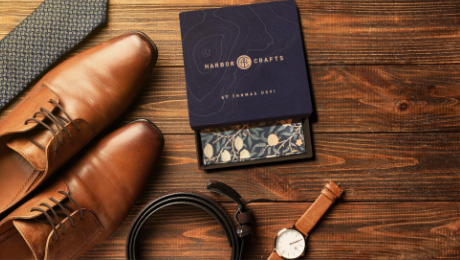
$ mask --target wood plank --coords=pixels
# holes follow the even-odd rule
[[[312,129],[315,133],[334,132],[407,132],[458,131],[460,124],[460,74],[460,65],[432,66],[409,66],[314,66],[310,67],[310,73],[313,101],[315,105]],[[183,68],[157,67],[144,90],[139,96],[135,109],[130,110],[125,120],[130,120],[141,117],[151,118],[166,133],[193,133],[189,126],[187,101]]]
[[[445,64],[460,63],[460,43],[459,24],[460,2],[455,0],[427,1],[412,0],[408,1],[330,0],[297,0],[308,57],[310,65],[325,64]],[[161,54],[159,61],[159,66],[183,66],[182,51],[178,16],[179,12],[258,2],[254,0],[239,0],[211,1],[207,0],[191,1],[168,0],[146,1],[111,0],[109,7],[110,12],[108,26],[100,33],[91,38],[81,49],[87,48],[101,42],[133,30],[142,30],[156,42]],[[7,34],[39,4],[42,0],[22,1],[20,7],[14,2],[3,0],[0,4],[0,38]]]
[[[152,175],[147,187],[148,192],[139,199],[145,203],[166,192],[177,189],[188,189],[204,191],[208,180],[219,180],[231,185],[248,200],[263,198],[280,201],[313,201],[323,185],[331,179],[342,184],[346,190],[343,198],[347,201],[397,201],[401,202],[414,201],[460,201],[460,133],[356,134],[318,134],[314,136],[314,143],[316,158],[312,160],[304,160],[293,162],[250,167],[224,169],[207,173],[198,170],[194,140],[191,135],[166,135],[165,147],[160,166]]]
[[[354,203],[338,201],[312,231],[307,242],[307,253],[304,259],[460,259],[460,202],[394,203]],[[194,208],[167,208],[146,223],[139,245],[138,255],[151,259],[229,259],[230,248],[223,233],[214,219]],[[254,211],[257,225],[250,243],[245,251],[244,259],[266,259],[273,248],[273,240],[279,230],[292,225],[311,203],[300,203],[258,203],[249,205]],[[110,255],[112,259],[125,259],[124,252],[126,236],[136,213],[142,208],[138,205],[114,234],[92,250],[86,253],[81,259],[102,259]],[[235,204],[227,204],[223,205],[232,213],[235,209]]]

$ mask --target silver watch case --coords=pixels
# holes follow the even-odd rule
[[[306,252],[306,244],[308,235],[304,235],[303,233],[298,230],[293,226],[294,227],[288,228],[284,228],[278,232],[277,236],[274,241],[274,251],[282,258],[288,260],[294,260],[304,256]],[[304,240],[305,245],[304,249],[301,253],[301,254],[292,258],[285,257],[281,256],[281,252],[277,252],[276,247],[277,241],[280,235],[289,230],[294,230],[300,233],[302,236]]]

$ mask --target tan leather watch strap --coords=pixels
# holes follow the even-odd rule
[[[296,229],[305,235],[307,235],[320,219],[328,209],[336,200],[336,199],[340,198],[343,190],[337,184],[332,181],[328,182],[322,190],[320,196],[316,200],[294,225]]]
[[[267,260],[284,260],[281,256],[280,257],[276,251],[273,251],[270,256],[269,256]]]

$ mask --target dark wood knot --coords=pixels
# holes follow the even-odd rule
[[[407,101],[405,100],[403,100],[397,103],[397,109],[402,112],[406,111],[408,109],[409,105]]]

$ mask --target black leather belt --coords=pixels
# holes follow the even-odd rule
[[[238,204],[238,209],[235,215],[235,221],[239,224],[236,228],[232,220],[223,208],[213,199],[203,194],[187,192],[178,192],[165,195],[155,200],[145,207],[138,215],[133,223],[128,236],[126,252],[128,259],[136,259],[135,250],[137,237],[145,222],[154,214],[158,211],[166,207],[176,205],[189,205],[197,207],[207,212],[214,217],[223,229],[227,237],[232,249],[231,259],[237,260],[241,259],[245,241],[248,235],[252,234],[252,229],[250,225],[253,219],[253,215],[252,211],[246,208],[246,203],[235,190],[221,182],[213,181],[208,184],[207,189],[223,194],[230,198]]]

